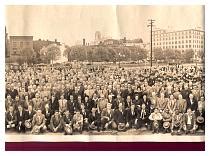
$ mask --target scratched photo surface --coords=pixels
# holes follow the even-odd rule
[[[139,142],[151,141],[156,142],[205,142],[205,68],[204,64],[205,56],[205,6],[198,5],[91,5],[8,5],[5,8],[5,102],[5,133],[7,142],[43,141],[56,142],[60,141],[69,142],[81,141],[90,142],[94,141]]]

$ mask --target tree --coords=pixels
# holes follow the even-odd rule
[[[35,53],[33,49],[31,48],[26,48],[22,49],[22,54],[25,58],[25,61],[28,63],[32,63],[34,56],[35,58]]]
[[[164,51],[160,48],[155,48],[154,51],[154,58],[158,60],[162,60],[166,59],[166,57]]]
[[[182,58],[186,60],[187,62],[191,60],[194,56],[194,52],[193,49],[187,49],[189,50],[185,50],[182,54]]]
[[[53,62],[56,58],[57,57],[61,55],[61,52],[59,46],[55,44],[51,44],[47,46],[46,49],[46,55],[50,60],[52,63],[53,65]]]

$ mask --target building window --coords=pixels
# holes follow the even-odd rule
[[[174,44],[174,42],[171,43]]]
[[[189,40],[189,43],[191,43],[191,40]]]
[[[188,48],[188,45],[186,45],[186,48]]]
[[[191,45],[189,45],[189,48],[191,48]]]
[[[175,44],[177,44],[177,41],[175,41]]]
[[[182,48],[184,48],[184,45],[182,45]]]
[[[181,41],[179,41],[179,44],[181,44]]]
[[[188,40],[186,40],[186,43],[188,43]]]
[[[179,48],[181,48],[181,46],[179,44]]]
[[[174,46],[171,47],[174,48]]]
[[[185,37],[188,38],[188,36]]]
[[[177,48],[177,46],[174,47]]]
[[[181,42],[184,44],[184,41]]]

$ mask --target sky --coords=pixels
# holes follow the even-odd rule
[[[9,36],[14,35],[30,35],[34,36],[34,39],[45,39],[52,40],[56,39],[61,42],[69,45],[73,45],[78,42],[82,42],[82,39],[85,38],[87,43],[94,40],[96,31],[100,31],[103,36],[110,37],[116,39],[126,37],[127,39],[142,38],[144,42],[149,42],[150,29],[148,26],[148,19],[155,19],[155,28],[179,30],[188,29],[199,27],[204,31],[204,6],[198,5],[188,5],[176,6],[172,5],[168,6],[156,5],[128,5],[116,6],[112,5],[98,6],[81,6],[77,5],[73,6],[69,5],[64,6],[60,5],[32,5],[34,6],[24,5],[11,5],[6,7],[6,25]]]

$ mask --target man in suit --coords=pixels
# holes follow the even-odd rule
[[[189,94],[189,99],[187,99],[187,110],[189,107],[192,111],[196,111],[198,107],[198,103],[196,99],[194,98],[193,94]]]
[[[151,107],[151,102],[149,98],[147,98],[147,94],[143,94],[143,99],[141,99],[141,105],[144,104],[145,104],[146,108],[147,109],[148,109],[150,113],[151,113],[151,112],[150,108],[151,109],[150,105]]]
[[[192,112],[191,108],[188,108],[187,111],[188,112],[183,115],[183,128],[185,132],[186,135],[189,131],[191,134],[195,133],[195,131],[197,127],[196,122],[196,118],[194,112]]]
[[[86,109],[84,104],[82,102],[81,107],[80,113],[83,115],[83,131],[84,129],[88,131],[89,129],[89,124],[88,120],[89,114],[90,113],[88,109]]]
[[[11,104],[8,108],[8,112],[6,112],[5,119],[5,125],[6,127],[4,128],[9,129],[14,129],[16,126],[17,122],[17,118],[15,113],[14,108]]]
[[[25,114],[25,121],[29,122],[31,125],[33,117],[36,113],[33,109],[33,106],[32,105],[28,105],[28,108]],[[29,128],[26,127],[26,130],[31,130],[31,127]]]
[[[120,131],[125,131],[126,129],[126,124],[125,126],[126,120],[126,116],[125,111],[123,107],[123,104],[121,103],[120,102],[119,107],[116,111],[115,109],[114,116],[114,120],[117,125],[117,130]]]
[[[53,93],[50,100],[50,104],[49,104],[51,108],[52,111],[57,110],[59,110],[59,105],[58,100]],[[54,113],[54,112],[53,111],[53,113]]]
[[[137,118],[138,114],[136,108],[135,109],[135,104],[132,103],[130,108],[127,110],[126,117],[126,127],[128,128],[132,128],[133,127],[137,128]]]
[[[66,110],[64,113],[63,117],[63,121],[64,133],[66,135],[71,135],[73,132],[72,123],[73,125],[72,117],[69,111],[70,110]]]
[[[83,116],[84,115],[80,114],[80,110],[78,109],[77,108],[76,112],[73,117],[73,130],[76,131],[80,131],[78,132],[82,133],[83,123]]]
[[[62,125],[63,127],[62,122],[63,124],[62,119],[62,117],[57,109],[54,114],[54,115],[51,116],[50,125],[49,129],[50,127],[50,130],[54,133],[63,131],[62,130]]]
[[[112,108],[112,104],[110,103],[108,103],[107,106],[107,108],[103,109],[103,110],[101,114],[101,124],[102,130],[109,129],[109,128],[114,129],[118,128],[117,127],[116,123],[114,121],[114,111],[110,108]]]
[[[45,132],[47,128],[46,127],[45,122],[46,124],[45,119],[44,113],[43,115],[41,109],[38,109],[36,113],[33,117],[32,124],[32,131],[30,131],[34,134],[37,134]]]
[[[19,105],[18,107],[18,111],[16,113],[17,119],[17,123],[16,130],[19,132],[25,132],[25,124],[24,126],[25,118],[25,111],[23,109],[22,105]]]
[[[52,114],[54,114],[55,110],[51,110],[49,106],[50,105],[45,105],[43,110],[42,111],[43,115],[44,113],[46,123],[45,123],[48,130],[50,130],[49,127]]]
[[[137,120],[138,118],[137,125],[137,129],[142,127],[143,126],[147,126],[147,130],[148,129],[150,125],[150,121],[148,117],[149,117],[150,113],[148,109],[147,109],[145,104],[143,103],[141,106],[141,107],[138,113]]]
[[[99,112],[98,114],[97,108],[95,108],[93,107],[90,114],[89,115],[88,121],[90,125],[91,126],[89,126],[91,130],[93,130],[97,129],[98,133],[100,130],[101,122],[101,118]]]
[[[59,111],[62,115],[67,109],[67,101],[68,100],[64,99],[64,95],[63,94],[60,96],[60,100],[58,101],[59,103]]]
[[[35,96],[36,97],[32,99],[33,107],[35,111],[40,110],[38,109],[42,110],[43,109],[42,100],[40,97],[39,93],[36,93]]]
[[[174,130],[177,130],[177,134],[180,135],[181,134],[181,130],[183,126],[183,114],[178,111],[180,110],[176,109],[175,110],[172,115],[171,130],[171,134],[174,135],[175,134]]]
[[[186,100],[184,98],[183,100],[182,94],[179,94],[178,96],[177,105],[177,109],[178,109],[180,113],[185,113],[186,112],[187,104]]]

